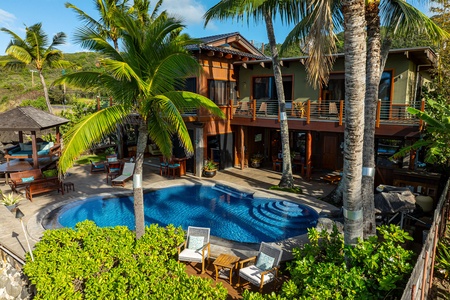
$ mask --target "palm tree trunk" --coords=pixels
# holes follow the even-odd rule
[[[285,98],[282,78],[281,67],[278,58],[278,51],[276,47],[276,42],[271,13],[267,10],[264,14],[268,38],[272,54],[272,62],[275,82],[279,106],[280,116],[280,131],[282,148],[283,164],[283,170],[281,179],[279,185],[281,187],[291,188],[294,187],[290,150],[289,139],[289,132],[287,119]]]
[[[41,83],[43,87],[44,93],[44,95],[48,109],[49,113],[53,114],[52,106],[51,106],[49,98],[48,91],[45,81],[44,77],[41,70],[39,70],[39,75]]]
[[[135,221],[136,239],[140,238],[144,235],[145,231],[144,204],[143,194],[142,179],[143,170],[144,154],[147,143],[148,133],[147,124],[140,118],[139,130],[137,144],[134,179],[133,183],[134,205]],[[136,177],[141,179],[136,181]],[[140,186],[137,181],[140,181]]]
[[[378,92],[381,74],[380,65],[381,40],[380,35],[379,1],[369,3],[366,7],[367,32],[368,36],[367,43],[366,81],[365,103],[364,114],[365,118],[364,125],[363,164],[362,190],[364,225],[364,237],[375,235],[376,231],[374,200],[374,195],[375,159],[375,132],[376,110],[378,98]]]
[[[366,75],[365,77],[366,47],[365,20],[364,9],[365,4],[363,0],[343,0],[345,55],[345,105],[344,156],[344,174],[343,179],[345,187],[343,194],[344,226],[344,242],[348,245],[356,245],[358,239],[363,239],[363,216],[361,194],[362,168],[363,135],[364,131],[364,101],[365,87]]]

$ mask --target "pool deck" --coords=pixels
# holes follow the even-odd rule
[[[319,212],[328,212],[337,208],[315,198],[326,195],[336,187],[319,179],[320,174],[313,176],[312,181],[305,181],[298,175],[294,174],[295,184],[303,188],[303,195],[296,195],[284,192],[268,190],[270,186],[278,185],[281,173],[272,170],[248,168],[242,170],[233,168],[221,171],[212,179],[195,177],[188,175],[178,179],[167,178],[159,175],[159,167],[155,167],[157,163],[157,158],[145,158],[143,184],[144,188],[164,187],[180,183],[217,182],[255,191],[255,196],[271,196],[282,197],[292,201],[296,201],[310,205]],[[112,187],[106,183],[106,173],[100,173],[90,174],[88,165],[72,167],[64,182],[73,182],[75,189],[62,194],[55,191],[33,197],[33,203],[26,199],[21,200],[19,207],[24,214],[23,223],[28,233],[30,243],[32,248],[42,235],[43,229],[39,221],[43,215],[64,203],[96,194],[111,193],[132,193],[132,180],[128,181],[124,188],[120,187]],[[28,250],[26,241],[20,221],[4,206],[0,204],[0,244],[20,259],[25,260],[25,254]],[[242,258],[253,256],[257,251],[260,245],[235,243],[212,237],[211,244],[211,255],[214,259],[221,253],[232,253]],[[305,235],[276,243],[286,251],[283,260],[290,259],[290,249],[307,242]],[[0,183],[0,188],[5,194],[11,191],[8,185]]]

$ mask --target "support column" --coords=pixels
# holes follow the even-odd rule
[[[194,139],[195,139],[194,143],[195,149],[194,168],[194,172],[196,177],[201,177],[202,175],[203,168],[204,154],[204,145],[203,128],[195,128],[194,133]]]
[[[409,166],[409,170],[414,170],[415,168],[415,164],[417,151],[415,150],[410,150]]]
[[[39,167],[37,151],[36,135],[36,131],[31,131],[32,139],[32,154],[33,164],[33,168],[38,169]]]
[[[311,179],[312,167],[311,156],[312,158],[312,138],[311,131],[308,131],[306,134],[306,177],[308,181]]]
[[[244,134],[244,130],[243,126],[239,126],[240,147],[240,156],[241,170],[243,170],[245,166],[245,143]]]

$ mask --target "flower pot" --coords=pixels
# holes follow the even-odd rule
[[[261,166],[261,162],[257,161],[252,161],[251,164],[251,166],[255,168],[259,168]]]
[[[216,174],[217,170],[203,170],[203,176],[209,178],[214,177]]]
[[[17,208],[17,204],[12,204],[14,205],[9,205],[5,207],[11,212],[13,211]]]

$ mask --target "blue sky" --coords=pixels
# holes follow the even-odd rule
[[[74,44],[72,38],[76,29],[82,25],[77,16],[72,10],[65,8],[64,3],[67,1],[61,0],[4,0],[0,2],[0,27],[4,27],[11,30],[23,38],[25,25],[30,26],[41,21],[44,31],[51,37],[58,32],[63,31],[68,37],[67,44],[58,48],[64,52],[69,53],[84,51],[78,45]],[[216,21],[211,22],[205,29],[203,26],[204,22],[202,18],[203,14],[219,0],[165,0],[163,9],[181,18],[186,26],[185,32],[189,33],[193,37],[201,37],[238,31],[248,40],[253,40],[257,45],[261,43],[267,43],[267,37],[265,27],[263,23],[250,25],[229,21],[226,22]],[[92,16],[98,16],[94,8],[93,0],[73,0],[68,1]],[[277,42],[282,42],[291,28],[283,25],[279,22],[275,22],[275,29]],[[8,34],[0,32],[0,55],[4,55],[5,50],[8,45],[10,39]],[[150,3],[156,3],[156,0],[154,0]],[[427,11],[426,6],[423,10]]]

